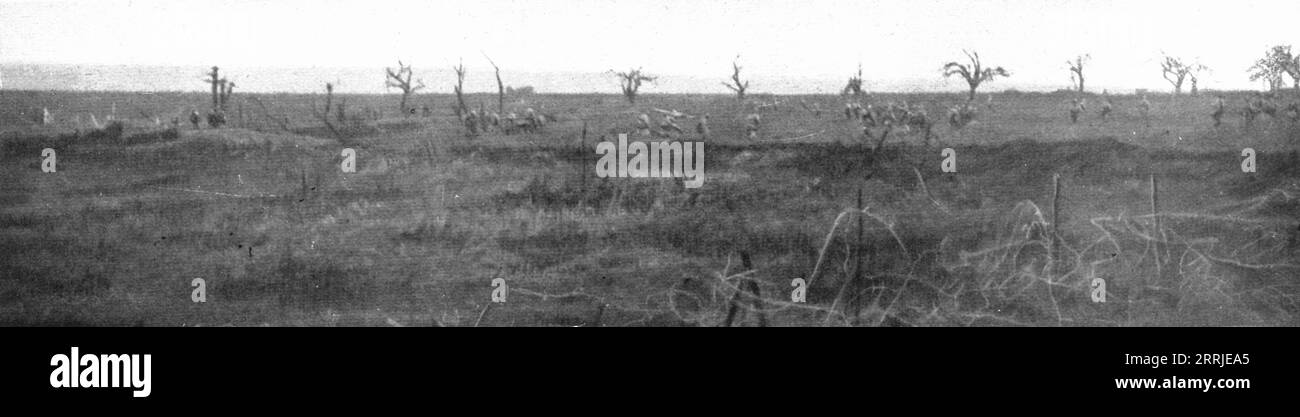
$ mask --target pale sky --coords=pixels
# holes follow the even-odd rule
[[[899,0],[895,1],[781,0],[532,0],[415,1],[393,0],[157,0],[27,1],[0,0],[0,64],[99,64],[248,67],[331,67],[384,68],[400,58],[419,67],[449,68],[461,59],[480,76],[470,82],[473,91],[495,89],[481,52],[487,53],[508,72],[596,72],[640,66],[669,80],[674,76],[699,78],[707,93],[727,92],[719,83],[729,77],[731,60],[739,54],[746,73],[758,80],[792,78],[821,80],[818,89],[836,89],[862,62],[869,89],[878,90],[909,88],[962,90],[961,81],[941,79],[941,64],[963,57],[962,49],[978,50],[988,64],[1006,66],[1014,75],[989,87],[1050,90],[1069,86],[1066,60],[1084,52],[1093,56],[1087,74],[1091,87],[1168,89],[1158,70],[1161,51],[1203,63],[1213,70],[1202,77],[1201,88],[1240,89],[1260,87],[1247,80],[1246,69],[1273,44],[1300,44],[1300,0],[1193,0],[1171,1],[1115,0]],[[610,80],[592,80],[593,90],[605,89]]]

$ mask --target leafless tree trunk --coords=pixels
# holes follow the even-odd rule
[[[404,64],[399,60],[399,65],[397,70],[390,68],[386,68],[387,78],[386,83],[386,87],[393,88],[398,88],[402,93],[400,105],[400,110],[404,116],[408,114],[407,103],[411,94],[425,87],[421,79],[412,84],[413,71],[410,66]]]
[[[1183,62],[1178,58],[1166,55],[1161,63],[1162,69],[1162,75],[1174,88],[1174,95],[1181,94],[1183,85],[1189,76],[1194,79],[1199,71],[1206,70],[1206,66],[1195,63],[1188,64]]]
[[[454,87],[454,91],[457,101],[456,114],[458,118],[463,118],[468,111],[468,108],[464,101],[463,94],[463,84],[466,73],[463,62],[454,68],[457,78],[457,83]]]
[[[484,54],[485,57],[494,68],[496,81],[498,85],[498,114],[504,114],[505,87],[502,80],[500,69],[491,58]]]
[[[731,84],[723,83],[723,85],[735,92],[738,100],[743,101],[745,98],[745,94],[749,86],[749,81],[742,81],[740,75],[741,66],[738,65],[738,56],[737,60],[733,62],[733,73],[731,77]]]
[[[1083,93],[1085,90],[1084,68],[1086,63],[1090,57],[1089,55],[1080,55],[1073,61],[1066,61],[1072,74],[1071,75],[1072,79],[1076,81],[1075,85],[1079,93]]]
[[[213,66],[210,73],[206,75],[210,78],[204,80],[211,85],[212,105],[213,110],[219,109],[220,101],[221,86],[220,88],[221,79],[219,76],[219,67]]]
[[[983,66],[981,59],[978,52],[971,52],[963,51],[967,56],[969,60],[969,64],[963,64],[956,62],[949,62],[943,66],[944,76],[947,77],[954,75],[960,75],[962,79],[968,83],[969,89],[968,102],[972,102],[975,98],[977,89],[983,82],[992,80],[996,77],[1009,77],[1010,73],[1002,67],[987,68]]]

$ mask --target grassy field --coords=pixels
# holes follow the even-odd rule
[[[351,119],[341,131],[329,130],[313,114],[323,95],[237,95],[230,127],[167,130],[167,121],[210,104],[206,93],[75,93],[0,91],[0,325],[287,326],[506,326],[719,326],[735,308],[732,325],[997,326],[1300,325],[1297,251],[1300,247],[1300,124],[1263,117],[1247,127],[1237,115],[1215,128],[1210,118],[1213,96],[1154,96],[1151,120],[1138,117],[1136,96],[1116,96],[1116,113],[1103,123],[1093,109],[1076,125],[1067,119],[1068,94],[998,93],[974,123],[958,131],[939,125],[940,144],[924,145],[918,133],[896,134],[877,152],[844,117],[842,97],[767,97],[759,139],[744,138],[743,119],[749,108],[731,97],[710,95],[646,95],[633,106],[614,95],[539,95],[508,100],[511,109],[533,107],[558,119],[536,134],[467,136],[451,113],[452,96],[420,95],[413,102],[433,109],[434,117],[402,117],[395,96],[343,96]],[[669,179],[596,178],[593,142],[632,129],[635,116],[656,107],[712,116],[703,187],[692,191]],[[870,102],[905,101],[926,105],[933,116],[964,97],[958,94],[878,94]],[[510,290],[506,304],[491,304],[492,279],[505,278]],[[342,173],[339,167],[344,146],[358,150],[357,173]],[[41,148],[57,149],[57,173],[41,172]],[[1242,148],[1258,151],[1258,173],[1242,173]],[[957,173],[940,172],[943,147],[957,151]],[[1096,277],[1106,281],[1107,302],[1092,303],[1089,287]],[[806,303],[790,302],[795,277],[809,282]],[[207,303],[191,302],[191,280],[206,280]],[[89,114],[102,123],[114,111],[121,133],[94,129]],[[1152,216],[1150,178],[1157,180],[1159,216]],[[496,96],[471,94],[469,101],[494,107]],[[51,109],[53,124],[33,123],[41,108]],[[802,100],[827,109],[819,118],[797,104]],[[1053,175],[1060,177],[1059,210],[1053,203]]]

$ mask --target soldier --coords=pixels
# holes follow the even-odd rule
[[[822,111],[820,103],[816,102],[810,104],[805,100],[800,99],[800,104],[803,108],[813,114],[815,118],[820,118]]]
[[[479,128],[479,118],[478,114],[476,110],[471,110],[467,115],[464,120],[465,125],[469,135],[474,136],[478,134]]]
[[[1221,124],[1221,119],[1226,110],[1226,105],[1222,95],[1216,95],[1215,110],[1212,112],[1211,117],[1214,122],[1214,127],[1219,127]]]
[[[496,112],[489,112],[486,117],[487,121],[485,128],[500,128],[501,119],[500,115]]]
[[[1261,111],[1259,107],[1259,100],[1246,99],[1246,104],[1241,111],[1241,114],[1243,118],[1243,127],[1249,127]]]
[[[761,115],[757,113],[752,113],[747,116],[746,130],[748,138],[752,139],[756,139],[761,123]]]
[[[1109,95],[1107,90],[1103,90],[1102,97],[1102,104],[1099,113],[1101,120],[1107,120],[1109,115],[1113,110],[1113,99]]]
[[[1294,123],[1295,122],[1300,122],[1300,102],[1292,102],[1286,107],[1286,111],[1290,120]]]
[[[637,131],[640,136],[649,136],[651,132],[650,129],[650,119],[648,115],[643,113],[638,116],[636,124]]]
[[[948,121],[951,127],[955,129],[962,127],[961,118],[961,111],[959,106],[954,105],[948,109]]]
[[[708,125],[708,121],[709,115],[705,113],[699,120],[696,125],[696,132],[701,136],[701,140],[707,140],[710,130]]]
[[[925,109],[919,105],[915,105],[909,112],[907,120],[907,125],[910,127],[914,127],[920,130],[924,133],[924,142],[928,147],[932,134],[932,129],[933,125],[928,118],[928,115]]]
[[[538,115],[538,113],[532,108],[527,108],[525,112],[525,119],[529,126],[529,130],[534,131],[539,130],[542,126],[544,122],[543,117]]]
[[[860,103],[854,102],[846,105],[846,120],[861,119],[864,114],[864,108]]]
[[[1138,106],[1139,111],[1144,120],[1145,123],[1149,128],[1150,124],[1150,112],[1151,104],[1144,93],[1142,99],[1139,103]]]
[[[1292,102],[1286,107],[1285,112],[1290,120],[1290,121],[1294,123],[1300,120],[1300,103]]]
[[[193,126],[196,130],[200,128],[199,124],[201,119],[199,112],[196,110],[192,110],[189,117],[189,120]]]
[[[1072,99],[1071,109],[1070,107],[1069,111],[1071,122],[1072,124],[1077,123],[1078,118],[1080,114],[1086,111],[1086,106],[1084,100],[1080,98]]]
[[[674,132],[680,134],[685,133],[675,122],[675,118],[671,115],[664,115],[663,120],[660,125],[660,129],[666,133],[670,132]]]
[[[517,118],[518,120],[517,113],[511,112],[506,115],[504,122],[503,131],[506,135],[508,135],[516,130],[517,126]]]
[[[1276,118],[1277,106],[1274,104],[1272,95],[1271,93],[1266,95],[1260,95],[1258,99],[1258,109],[1263,113],[1267,115],[1271,118]]]
[[[870,104],[867,104],[862,110],[862,114],[861,119],[864,126],[878,126],[881,122],[881,116],[879,110]]]
[[[951,107],[948,112],[948,122],[953,129],[961,129],[973,119],[974,113],[970,103],[962,103]]]

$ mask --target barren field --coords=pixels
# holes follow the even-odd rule
[[[193,129],[183,116],[210,103],[206,93],[72,93],[0,91],[0,325],[221,326],[847,326],[1287,326],[1300,324],[1300,251],[1300,124],[1265,116],[1248,126],[1235,114],[1212,126],[1213,95],[1152,96],[1151,120],[1138,116],[1136,96],[1116,96],[1116,113],[1103,122],[1093,109],[1072,125],[1065,94],[997,93],[972,124],[956,131],[942,121],[943,109],[965,99],[963,94],[874,94],[866,101],[920,103],[937,120],[938,143],[925,144],[918,132],[892,134],[879,151],[842,112],[846,100],[830,96],[767,96],[757,139],[743,134],[748,105],[722,95],[643,95],[634,106],[615,95],[540,95],[509,98],[507,112],[533,108],[556,119],[537,133],[465,135],[447,95],[416,95],[413,103],[431,108],[432,117],[398,115],[396,96],[338,96],[355,116],[330,129],[314,115],[322,95],[238,95],[229,127]],[[710,115],[703,188],[689,189],[670,179],[597,178],[595,143],[632,130],[636,116],[655,108]],[[343,173],[339,167],[342,148],[356,149],[357,173]],[[57,150],[57,173],[42,173],[43,148]],[[957,173],[941,172],[942,148],[955,149]],[[1242,173],[1243,148],[1257,151],[1257,173]],[[492,303],[494,278],[508,285],[507,302]],[[192,302],[193,279],[205,279],[207,301]],[[807,282],[806,302],[791,301],[796,277]],[[496,95],[469,95],[469,102],[495,108]],[[101,125],[111,113],[123,129],[92,127],[91,113]],[[1105,281],[1105,302],[1093,302],[1096,277]],[[52,112],[53,124],[34,123],[43,107]],[[800,100],[823,108],[820,116],[804,109]],[[1243,94],[1226,94],[1230,103],[1241,103]],[[699,140],[690,128],[679,140]],[[1158,184],[1153,215],[1152,179]]]

